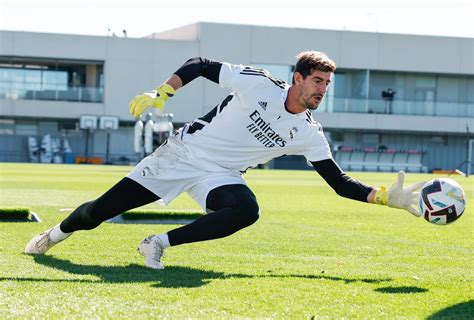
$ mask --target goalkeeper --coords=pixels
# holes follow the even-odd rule
[[[253,224],[259,217],[259,208],[256,197],[242,178],[247,169],[283,155],[303,155],[319,174],[338,195],[358,201],[378,204],[406,210],[419,217],[416,207],[417,190],[422,186],[423,182],[404,188],[404,173],[400,172],[396,181],[390,189],[374,188],[348,176],[333,160],[330,148],[319,123],[313,119],[311,111],[316,110],[325,95],[336,67],[335,63],[322,52],[306,51],[298,55],[291,85],[274,78],[264,70],[251,67],[220,62],[198,57],[189,60],[156,89],[136,96],[130,101],[130,112],[137,118],[149,107],[163,109],[166,102],[174,96],[177,90],[201,76],[230,90],[228,96],[207,114],[182,127],[153,153],[144,159],[125,177],[98,199],[80,205],[61,223],[36,236],[26,245],[25,252],[31,254],[43,254],[76,231],[96,228],[104,221],[131,209],[159,200],[168,203],[185,191],[208,213],[190,224],[174,229],[162,234],[149,236],[139,244],[138,249],[145,259],[145,266],[161,270],[163,252],[167,247],[225,237]]]

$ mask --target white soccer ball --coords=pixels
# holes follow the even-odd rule
[[[448,178],[437,178],[428,182],[421,188],[419,196],[419,208],[425,220],[433,224],[444,225],[454,222],[463,214],[466,205],[465,194],[461,186],[453,180]]]

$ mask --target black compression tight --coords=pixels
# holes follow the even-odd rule
[[[207,208],[213,211],[201,217],[190,224],[181,227],[168,232],[169,241],[172,246],[181,244],[220,238],[228,236],[256,222],[259,217],[259,208],[255,196],[247,186],[240,184],[226,185],[217,188],[210,191],[207,197],[206,204]]]
[[[168,233],[170,244],[175,245],[215,239],[228,236],[254,223],[259,218],[259,209],[255,196],[247,186],[241,184],[221,186],[211,191],[207,198],[207,207],[215,212],[205,215],[188,225],[172,230]],[[136,182],[128,178],[124,178],[96,200],[84,203],[77,208],[61,223],[60,227],[63,232],[68,233],[80,230],[88,230],[96,228],[104,221],[114,217],[128,210],[150,203],[160,198]]]
[[[131,209],[150,203],[160,198],[133,180],[128,178],[124,178],[115,185],[104,194],[96,200],[84,203],[77,208],[61,223],[60,228],[63,232],[68,233],[80,230],[90,230],[95,228],[103,222]]]

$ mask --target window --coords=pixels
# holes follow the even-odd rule
[[[10,119],[0,119],[0,135],[13,135],[14,133],[14,128],[15,124],[14,120]]]
[[[334,98],[361,99],[365,99],[367,96],[367,84],[368,86],[367,71],[365,70],[336,70],[334,77]]]
[[[428,102],[433,101],[440,102],[463,103],[474,103],[474,91],[468,88],[474,88],[474,76],[469,76],[447,75],[403,72],[370,71],[370,84],[369,95],[370,99],[379,99],[383,89],[391,88],[396,91],[395,99],[409,101]]]
[[[46,100],[57,100],[91,102],[102,102],[103,98],[102,94],[103,90],[103,62],[91,61],[71,61],[56,59],[52,59],[9,57],[0,57],[0,99],[23,99]]]
[[[272,76],[273,77],[284,81],[288,83],[289,84],[291,84],[292,80],[293,71],[293,67],[288,65],[282,65],[262,64],[255,64],[254,66],[258,68],[261,68],[267,70]]]

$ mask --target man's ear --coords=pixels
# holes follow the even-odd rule
[[[296,71],[295,71],[293,76],[293,80],[295,84],[299,84],[300,83],[304,80],[302,74]]]

